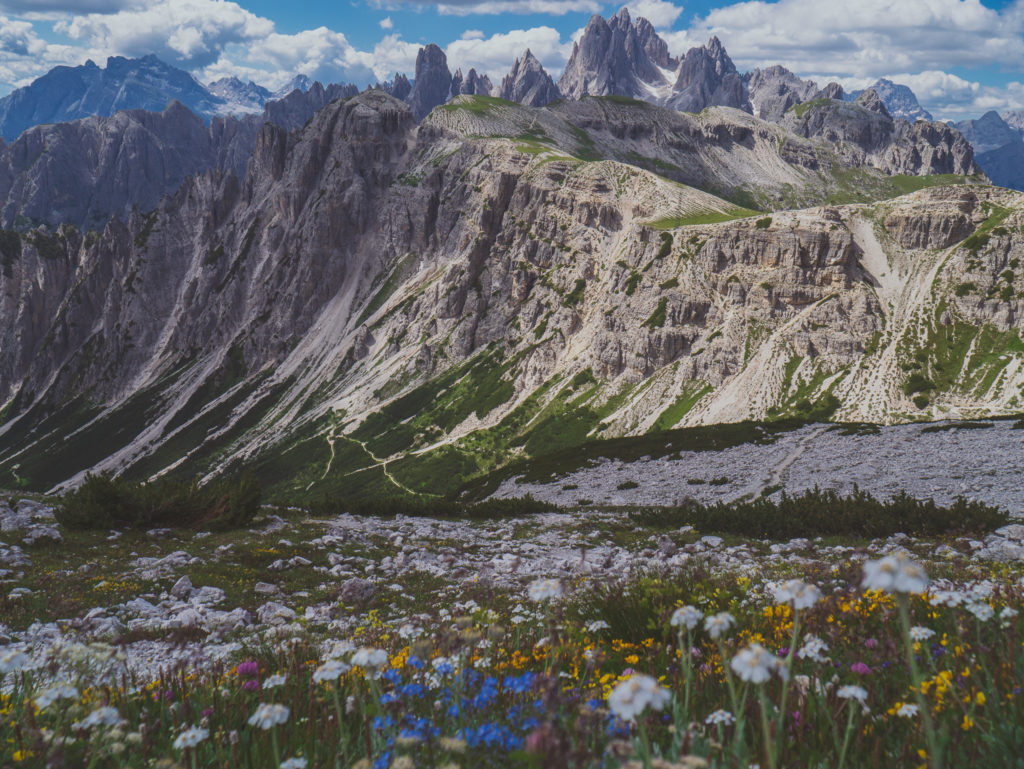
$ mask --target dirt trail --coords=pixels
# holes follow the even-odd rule
[[[761,483],[760,487],[755,491],[754,496],[759,496],[764,490],[777,486],[784,485],[783,481],[788,470],[808,449],[813,441],[829,429],[825,426],[820,426],[799,438],[794,447],[785,457],[772,468],[768,476]]]

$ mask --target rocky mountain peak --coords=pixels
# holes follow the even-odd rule
[[[869,111],[891,119],[892,117],[881,97],[873,88],[869,88],[861,93],[855,100],[856,103]]]
[[[675,69],[678,63],[670,56],[667,44],[657,33],[654,27],[647,19],[641,17],[636,20],[634,27],[638,41],[646,55],[658,66],[664,69]]]
[[[912,123],[918,120],[934,121],[932,115],[920,105],[916,96],[909,87],[881,77],[869,88],[875,91],[885,105],[889,114],[895,118],[903,118]],[[856,100],[865,92],[859,91],[854,91],[847,95],[848,100]]]
[[[408,101],[416,120],[422,120],[431,110],[447,101],[451,93],[452,83],[452,76],[447,64],[447,57],[440,47],[432,43],[420,49],[416,61],[414,82]]]
[[[452,98],[459,95],[484,95],[489,96],[493,91],[493,86],[486,75],[481,75],[472,67],[464,78],[460,68],[452,78],[451,94]]]
[[[667,101],[667,105],[681,111],[698,112],[709,106],[725,106],[738,108],[748,112],[752,111],[744,86],[744,81],[718,38],[714,36],[705,46],[693,48],[680,61],[671,97]]]
[[[521,103],[528,106],[541,107],[561,97],[560,93],[553,80],[544,69],[539,61],[528,48],[521,58],[517,58],[511,72],[503,79],[499,94],[500,98]]]
[[[784,67],[777,65],[761,69],[756,69],[745,78],[750,103],[754,114],[763,119],[777,121],[792,107],[812,97],[817,91],[817,86],[813,81],[801,79]]]
[[[843,100],[845,95],[842,86],[836,82],[830,82],[816,94],[815,98],[823,98],[839,100]]]

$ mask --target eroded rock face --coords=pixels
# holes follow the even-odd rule
[[[561,97],[558,89],[537,58],[527,49],[521,59],[517,58],[512,70],[503,80],[499,94],[501,98],[528,106],[541,107]]]
[[[449,101],[452,89],[452,76],[447,65],[447,57],[437,45],[430,44],[420,50],[417,56],[414,83],[408,99],[415,120],[421,120],[435,107]]]
[[[944,249],[962,241],[974,232],[977,226],[985,217],[978,197],[968,189],[956,188],[949,190],[937,190],[930,193],[916,206],[900,207],[887,214],[883,221],[886,231],[901,247],[909,249]]]
[[[559,91],[567,98],[612,95],[640,99],[682,111],[697,112],[709,106],[727,106],[751,111],[743,80],[719,40],[713,37],[705,46],[692,49],[678,60],[670,57],[667,46],[646,19],[631,20],[627,9],[623,8],[606,22],[601,16],[592,16],[579,41],[574,44],[573,51],[558,84]]]
[[[911,175],[944,174],[970,175],[982,173],[975,162],[973,148],[958,130],[946,124],[917,121],[912,125],[904,119],[893,119],[882,101],[874,91],[868,89],[853,103],[831,99],[811,102],[801,114],[794,110],[786,112],[782,125],[800,136],[823,139],[834,144],[842,157],[855,165],[869,164],[889,174],[907,174]]]
[[[717,37],[712,37],[707,45],[692,49],[682,58],[676,72],[672,95],[665,100],[665,105],[685,112],[699,112],[709,106],[722,106],[738,108],[750,113],[751,107],[744,88],[743,79]]]
[[[464,78],[461,69],[457,71],[452,80],[451,91],[451,96],[454,97],[462,94],[467,95],[479,95],[490,96],[493,91],[493,87],[487,75],[479,75],[475,69],[471,68]]]
[[[881,419],[910,410],[897,357],[872,353],[902,339],[899,324],[938,317],[929,301],[942,302],[959,321],[1008,333],[1021,326],[1020,285],[1003,301],[1008,264],[1022,255],[1020,198],[981,186],[925,191],[871,208],[831,207],[773,213],[710,225],[697,222],[739,214],[730,203],[636,167],[607,159],[588,162],[479,129],[489,119],[518,138],[517,109],[551,138],[586,136],[591,152],[639,153],[660,136],[673,144],[681,173],[723,179],[768,169],[784,180],[808,178],[809,167],[786,165],[778,142],[782,129],[731,109],[701,117],[596,99],[536,111],[500,103],[484,110],[445,109],[418,126],[408,107],[377,89],[328,105],[299,132],[263,125],[244,180],[216,172],[194,177],[147,216],[135,212],[90,238],[71,228],[34,231],[0,247],[0,402],[12,404],[0,433],[0,449],[24,435],[18,420],[56,411],[85,393],[99,406],[83,415],[106,438],[115,419],[124,441],[90,456],[91,443],[71,457],[57,444],[39,447],[47,460],[14,469],[57,483],[93,465],[115,469],[143,465],[161,446],[169,456],[181,428],[210,437],[195,455],[257,457],[279,436],[344,408],[355,426],[405,394],[476,365],[501,370],[500,398],[490,409],[474,408],[445,424],[453,439],[502,420],[528,399],[556,396],[552,383],[595,378],[594,412],[625,391],[629,406],[602,415],[607,435],[645,432],[687,391],[701,401],[685,418],[694,422],[760,418],[819,387]],[[1008,404],[1021,370],[1013,363],[996,392],[959,394],[968,405]],[[989,239],[972,252],[957,239],[992,215]],[[441,434],[411,429],[389,452],[424,446]],[[171,563],[146,562],[139,567],[157,574],[191,565],[184,552]],[[941,275],[927,250],[949,248]],[[849,104],[869,121],[886,122],[883,116]],[[969,282],[978,293],[959,295],[954,289]],[[815,152],[812,141],[793,137],[796,145]],[[44,475],[54,467],[68,467],[67,476]]]
[[[763,69],[756,69],[745,77],[746,84],[753,113],[762,119],[776,121],[780,120],[785,113],[795,105],[814,97],[818,90],[814,81],[803,80],[782,66],[773,66]]]

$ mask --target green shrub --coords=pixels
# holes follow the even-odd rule
[[[667,232],[663,232],[660,237],[661,243],[656,258],[661,259],[666,257],[670,254],[673,244],[673,237],[671,233]]]
[[[172,527],[224,530],[248,525],[259,511],[262,494],[260,486],[254,474],[250,472],[237,477],[217,479],[203,486],[196,481],[177,481],[161,479],[150,483],[137,483],[111,477],[108,473],[88,474],[80,487],[64,496],[56,510],[57,521],[70,528],[89,529]]]
[[[639,483],[633,480],[627,480],[617,485],[617,490],[627,490],[634,489],[639,487]]]
[[[873,538],[884,537],[900,532],[913,536],[935,536],[947,534],[974,534],[992,530],[1008,523],[1009,514],[998,508],[960,498],[946,508],[931,500],[918,500],[902,492],[888,500],[880,500],[857,488],[850,496],[842,497],[837,491],[814,488],[796,496],[782,495],[778,501],[763,497],[754,500],[706,505],[695,500],[688,500],[676,507],[647,509],[631,514],[638,525],[674,529],[690,524],[703,533],[713,532],[756,538],[786,540],[798,537],[831,536],[847,536]]]
[[[916,372],[911,375],[903,386],[904,393],[909,396],[914,393],[926,393],[935,389],[935,384],[920,372]]]
[[[405,495],[387,497],[351,500],[337,499],[324,499],[312,505],[312,512],[319,516],[329,516],[347,513],[360,516],[391,517],[397,516],[485,520],[525,516],[539,513],[556,512],[560,509],[557,505],[541,501],[529,495],[522,497],[486,500],[473,503],[439,497]]]

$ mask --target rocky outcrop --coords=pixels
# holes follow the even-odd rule
[[[481,75],[472,67],[464,78],[461,69],[457,71],[452,80],[451,91],[451,96],[453,97],[460,95],[481,95],[488,96],[492,95],[493,87],[489,79],[486,75]]]
[[[894,208],[886,214],[882,221],[888,235],[903,249],[922,250],[946,249],[964,240],[973,233],[979,224],[984,221],[984,214],[977,194],[966,188],[953,188],[948,195],[932,193],[923,198],[917,205],[906,205]]]
[[[692,49],[682,58],[676,72],[672,95],[664,101],[665,105],[681,111],[698,112],[710,106],[734,107],[748,112],[752,109],[745,93],[743,80],[717,37],[713,37],[706,46]]]
[[[838,83],[834,82],[830,82],[820,91],[815,94],[815,99],[827,99],[844,100],[845,95],[842,86]]]
[[[813,81],[803,80],[782,66],[774,66],[763,69],[756,69],[744,78],[750,104],[754,115],[766,120],[777,121],[792,107],[814,97],[818,91],[817,86]]]
[[[581,38],[574,43],[572,53],[558,84],[559,91],[564,97],[576,99],[586,96],[620,95],[635,98],[647,93],[647,88],[662,88],[669,84],[657,59],[674,68],[674,62],[667,58],[667,46],[663,47],[656,40],[657,36],[650,24],[644,20],[632,23],[627,9],[623,8],[608,21],[597,15],[591,17]]]
[[[294,89],[281,99],[267,102],[263,111],[263,122],[269,122],[288,130],[293,130],[306,124],[316,112],[335,100],[351,98],[360,91],[352,84],[332,84],[325,87],[317,80],[305,91]]]
[[[517,58],[511,71],[503,80],[499,94],[501,98],[528,106],[541,107],[560,98],[561,94],[551,78],[528,48],[521,58]]]
[[[452,77],[447,65],[446,54],[436,45],[430,44],[420,50],[417,56],[414,83],[407,101],[416,120],[421,120],[435,107],[447,102],[451,95],[452,85]]]
[[[855,103],[821,99],[807,103],[805,109],[788,111],[781,124],[802,137],[822,139],[833,145],[846,163],[853,165],[870,165],[889,174],[925,175],[932,174],[974,175],[982,172],[974,161],[974,150],[958,130],[946,124],[917,121],[912,125],[904,119],[893,119],[879,96],[871,88],[861,94]]]
[[[243,177],[258,129],[255,121],[217,118],[210,125],[176,101],[162,112],[126,111],[109,118],[95,117],[73,122],[33,127],[0,151],[0,225],[7,228],[46,223],[56,226],[66,222],[85,229],[102,228],[112,216],[126,216],[133,208],[150,211],[163,195],[176,190],[189,175],[219,167]]]
[[[646,19],[631,20],[627,9],[624,8],[607,21],[597,15],[592,17],[579,41],[574,44],[573,51],[557,87],[564,97],[578,99],[587,95],[597,96],[614,95],[640,99],[682,111],[697,112],[709,106],[728,106],[750,111],[742,78],[718,39],[713,37],[706,46],[692,49],[678,61],[670,57],[667,46]]]

